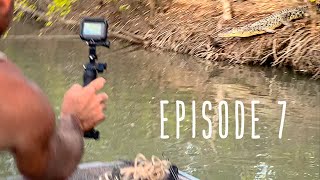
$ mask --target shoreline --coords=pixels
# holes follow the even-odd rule
[[[287,67],[300,74],[305,74],[315,79],[320,79],[320,25],[314,29],[307,17],[293,22],[293,27],[281,27],[276,29],[276,33],[265,34],[244,38],[221,38],[217,37],[218,33],[227,28],[241,26],[265,17],[284,8],[301,5],[301,3],[292,3],[286,4],[277,0],[272,0],[272,3],[259,3],[258,0],[253,0],[249,2],[235,2],[232,4],[234,17],[228,21],[221,21],[222,12],[220,3],[216,2],[198,4],[177,2],[172,2],[169,7],[163,7],[158,9],[152,18],[149,9],[145,6],[136,6],[132,5],[130,9],[125,11],[121,11],[115,10],[115,4],[111,3],[100,5],[96,2],[92,3],[88,6],[84,6],[85,3],[75,3],[72,7],[71,13],[64,19],[58,18],[51,27],[44,28],[44,34],[56,31],[60,29],[67,29],[74,33],[78,32],[81,16],[104,17],[109,21],[109,37],[126,41],[133,44],[137,44],[147,49],[157,49],[200,57],[204,62],[213,64],[219,61],[232,65],[239,64],[254,66],[267,66],[270,68]],[[25,8],[18,8],[21,12],[28,13],[45,22],[50,19],[43,13]],[[244,12],[251,8],[256,8],[257,12]],[[249,6],[245,8],[240,8],[244,6]],[[90,9],[95,9],[91,13]]]

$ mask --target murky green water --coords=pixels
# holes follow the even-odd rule
[[[218,179],[320,179],[320,82],[297,76],[281,71],[272,71],[259,68],[229,67],[204,68],[201,64],[194,63],[196,59],[160,52],[148,52],[139,48],[129,47],[114,42],[111,50],[98,48],[98,54],[101,60],[107,61],[109,66],[107,73],[102,75],[107,78],[108,83],[104,90],[109,94],[108,108],[106,112],[107,118],[98,128],[101,132],[101,141],[86,141],[86,150],[83,161],[110,161],[120,159],[133,159],[137,153],[142,153],[149,157],[153,155],[161,157],[163,153],[182,170],[200,178],[209,180]],[[74,83],[82,81],[82,64],[87,62],[87,47],[78,39],[54,40],[8,39],[1,40],[0,47],[16,64],[48,94],[54,108],[58,112],[64,92]],[[217,103],[223,100],[227,101],[229,106],[229,136],[225,139],[220,138],[217,122]],[[235,140],[235,121],[234,108],[236,99],[243,101],[245,106],[245,133],[243,139]],[[206,113],[215,120],[213,127],[213,137],[207,140],[202,137],[202,129],[208,129],[208,123],[202,118],[201,111],[202,102],[206,100],[212,102],[214,110]],[[176,139],[175,100],[184,101],[186,106],[186,120],[181,122],[180,139]],[[13,159],[8,154],[2,153],[0,157],[0,176],[8,176],[16,173]],[[160,100],[167,100],[171,103],[165,107],[165,115],[169,120],[165,124],[165,133],[171,136],[168,140],[160,140]],[[255,140],[251,139],[251,100],[259,100],[260,104],[256,106],[256,116],[260,119],[256,124],[256,131],[262,138]],[[278,99],[288,102],[282,140],[278,138],[281,112],[281,106],[277,104]],[[191,103],[194,99],[196,103],[196,138],[192,138],[192,121]]]

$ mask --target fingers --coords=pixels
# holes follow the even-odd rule
[[[100,109],[98,110],[97,111],[95,115],[95,121],[92,122],[94,123],[93,126],[94,127],[102,122],[105,118],[104,110],[105,106],[106,105],[100,105]]]
[[[106,82],[106,80],[104,78],[100,77],[96,79],[89,84],[84,88],[89,89],[94,89],[95,92],[101,90],[104,86]]]
[[[96,106],[94,107],[96,107],[94,113],[95,111],[94,116],[95,118],[94,123],[94,127],[99,124],[105,119],[105,115],[104,112],[106,108],[106,106],[105,102],[107,101],[108,97],[109,96],[105,93],[101,93],[96,96],[95,101]]]
[[[83,88],[80,84],[74,84],[74,86],[73,84],[69,90],[70,91],[75,91],[79,90]]]
[[[97,124],[98,124],[104,120],[105,119],[105,115],[106,114],[103,113],[99,114],[97,118],[98,118]]]
[[[98,97],[98,102],[100,102],[99,108],[99,112],[97,114],[98,123],[104,120],[105,119],[105,115],[104,112],[106,108],[106,106],[105,102],[108,98],[108,95],[106,93],[102,93],[97,95],[98,96],[97,99]]]
[[[105,93],[101,93],[97,95],[97,98],[98,102],[103,103],[107,100],[108,100],[108,95]]]
[[[101,104],[100,107],[102,112],[104,112],[106,109],[106,105],[105,104]]]
[[[68,91],[67,95],[69,99],[70,103],[67,103],[68,107],[73,107],[69,111],[76,114],[80,119],[82,124],[83,130],[91,129],[98,124],[104,120],[105,118],[104,110],[106,109],[106,102],[108,98],[107,94],[103,92],[101,93],[96,93],[104,87],[106,80],[100,77],[96,79],[86,86],[84,87],[78,84],[73,85]]]

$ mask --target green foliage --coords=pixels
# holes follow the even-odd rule
[[[51,21],[49,21],[45,23],[45,27],[46,25],[48,27],[52,25],[54,23]]]
[[[47,16],[51,17],[54,16],[59,16],[64,17],[70,13],[72,4],[78,0],[53,0],[48,6]],[[52,21],[48,21],[45,25],[47,26],[51,26],[53,23]]]
[[[125,11],[129,9],[130,9],[130,5],[128,4],[123,4],[125,5],[121,5],[120,4],[119,9],[120,12]]]
[[[65,17],[66,15],[70,13],[72,4],[77,1],[75,0],[53,0],[51,4],[49,4],[48,9],[47,15],[57,15]]]
[[[15,3],[15,8],[20,7],[25,7],[35,10],[37,9],[35,5],[31,3],[27,0],[16,0]],[[23,12],[19,11],[15,13],[15,15],[13,19],[13,21],[20,21],[24,14]],[[16,11],[16,8],[15,10]]]
[[[20,11],[18,12],[17,12],[13,19],[13,21],[20,21],[24,14],[24,13]]]
[[[113,5],[117,6],[117,11],[121,12],[126,11],[131,7],[129,3],[125,3],[120,0],[104,0],[104,2],[109,3],[113,3]],[[120,6],[118,5],[121,4]]]
[[[17,0],[15,1],[16,5],[24,7],[27,7],[32,9],[35,10],[37,9],[35,5],[31,3],[27,0]]]

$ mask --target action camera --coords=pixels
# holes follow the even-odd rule
[[[107,38],[108,30],[108,25],[107,21],[101,18],[84,18],[81,23],[80,26],[80,38],[85,41],[89,47],[89,61],[86,65],[82,66],[84,67],[83,80],[83,86],[87,85],[95,79],[97,78],[97,74],[99,73],[103,73],[107,68],[107,63],[102,63],[98,62],[97,63],[98,59],[96,52],[96,47],[99,46],[103,46],[108,48],[110,47],[110,43]],[[99,131],[95,130],[96,129],[92,129],[84,133],[84,137],[87,138],[91,138],[96,140],[99,139]]]
[[[106,20],[98,18],[84,18],[81,23],[80,28],[80,36],[82,40],[89,42],[93,42],[97,43],[106,42],[107,40],[108,24],[106,21]]]

